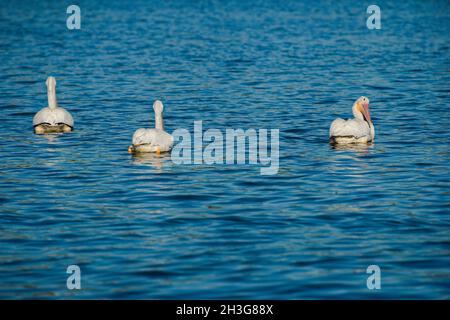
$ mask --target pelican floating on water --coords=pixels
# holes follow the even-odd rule
[[[48,106],[42,109],[34,116],[33,120],[33,124],[34,130],[36,134],[55,133],[68,132],[72,131],[74,127],[74,121],[71,115],[68,111],[63,108],[59,107],[57,102],[56,95],[56,81],[54,77],[48,77],[46,81],[47,88],[48,102]]]
[[[344,120],[340,118],[333,121],[330,127],[329,136],[331,143],[338,144],[365,143],[374,142],[375,132],[371,119],[369,107],[369,98],[362,96],[356,100],[353,106],[352,111],[355,118],[354,119]]]
[[[153,107],[155,114],[155,129],[149,129],[141,128],[135,131],[132,140],[132,145],[128,147],[128,152],[132,153],[135,152],[151,152],[156,153],[169,152],[172,148],[174,140],[172,135],[164,131],[163,117],[162,115],[164,107],[161,101],[157,100],[153,103]]]

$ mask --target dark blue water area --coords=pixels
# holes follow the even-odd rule
[[[367,4],[350,1],[76,1],[81,10],[81,30],[68,30],[66,8],[73,3],[57,1],[0,1],[0,298],[175,299],[219,298],[278,299],[450,299],[450,95],[450,7],[448,1],[376,1],[381,9],[381,30],[367,29]],[[135,157],[126,152],[135,129],[153,126],[153,100],[163,100],[166,131],[184,128],[192,130],[194,121],[203,120],[203,129],[280,129],[280,167],[277,175],[260,175],[260,165],[194,164],[177,165],[168,155]],[[374,145],[334,148],[327,143],[330,123],[337,117],[350,118],[352,103],[361,95],[368,96],[376,134]],[[58,101],[75,117],[75,132],[64,135],[43,136],[33,134],[32,116],[47,103],[45,80],[49,75],[56,76]],[[68,290],[66,267],[73,264],[80,266],[82,290]],[[368,265],[381,267],[381,290],[369,290],[366,285]]]

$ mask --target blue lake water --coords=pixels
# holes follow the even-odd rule
[[[67,4],[56,1],[2,1],[0,8],[0,298],[125,298],[177,299],[182,298],[329,299],[450,298],[450,72],[450,7],[447,1],[377,1],[382,13],[382,30],[369,30],[366,26],[366,5],[348,1],[202,1],[127,2],[111,1],[78,1],[82,18],[81,30],[66,29]],[[165,104],[165,124],[168,132],[181,128],[191,129],[195,120],[203,120],[203,128],[280,129],[280,167],[277,175],[262,176],[258,165],[175,165],[169,157],[134,157],[126,152],[136,128],[153,126],[152,102],[160,98]],[[333,149],[328,143],[329,124],[337,117],[350,118],[353,101],[361,95],[368,95],[377,136],[373,146]],[[74,133],[48,137],[33,135],[32,116],[47,103],[45,80],[48,75],[56,76],[58,102],[75,117]],[[73,264],[80,266],[82,291],[66,289],[66,267]],[[370,264],[381,267],[382,290],[368,290],[366,269]]]

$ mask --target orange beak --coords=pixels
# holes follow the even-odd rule
[[[369,105],[370,104],[366,103],[362,105],[362,112],[366,120],[369,124],[372,124],[371,118],[370,114]]]

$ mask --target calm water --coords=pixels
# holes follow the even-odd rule
[[[0,298],[264,298],[285,299],[312,298],[450,298],[450,111],[450,23],[450,7],[447,1],[410,1],[406,4],[377,1],[382,11],[382,30],[366,29],[366,5],[347,1],[283,1],[283,5],[273,1],[200,1],[193,5],[186,1],[136,2],[129,4],[110,0],[101,2],[77,1],[82,10],[82,30],[70,32],[66,27],[66,5],[55,1],[2,1],[0,8],[0,157]],[[168,157],[131,157],[127,152],[134,129],[153,126],[152,100],[159,98],[165,102],[166,129],[192,128],[194,120],[203,120],[203,128],[280,128],[280,168],[278,176],[261,176],[256,165],[174,165]],[[327,142],[329,124],[335,117],[350,117],[352,102],[361,95],[368,95],[377,134],[374,146],[360,148],[332,149]],[[74,114],[76,130],[70,135],[46,137],[32,134],[32,116],[47,104],[45,78],[50,75],[56,76],[59,103]],[[66,290],[66,268],[75,263],[82,269],[82,291]],[[376,292],[366,289],[366,268],[374,263],[382,269],[382,289]]]

